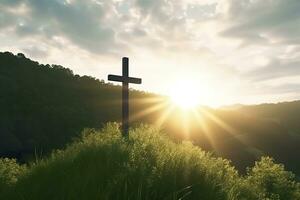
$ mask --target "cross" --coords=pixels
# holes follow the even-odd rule
[[[122,133],[124,137],[128,137],[129,121],[129,89],[128,87],[129,83],[140,84],[142,83],[142,79],[139,78],[129,77],[129,60],[127,57],[123,57],[122,60],[122,76],[114,75],[108,75],[108,80],[113,81],[122,82]]]

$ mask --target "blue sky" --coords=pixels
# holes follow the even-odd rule
[[[134,88],[166,94],[178,81],[191,82],[195,90],[199,91],[203,104],[216,105],[239,103],[250,104],[256,103],[286,101],[300,98],[300,0],[294,0],[155,0],[36,0],[0,0],[0,51],[22,52],[29,57],[43,63],[55,63],[71,68],[75,73],[89,75],[106,80],[107,73],[121,73],[121,56],[130,56],[130,75],[143,77],[143,84]]]

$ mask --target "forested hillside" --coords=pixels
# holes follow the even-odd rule
[[[296,137],[300,137],[300,125],[299,121],[300,117],[300,101],[294,101],[292,102],[285,102],[274,104],[264,104],[248,106],[243,106],[238,109],[239,111],[244,112],[254,117],[261,118],[269,119],[273,120],[277,122],[289,130],[289,133],[296,136]]]
[[[75,75],[71,70],[58,65],[42,65],[27,58],[22,53],[16,56],[8,52],[0,53],[0,108],[1,112],[0,119],[0,156],[9,156],[23,158],[34,153],[41,155],[52,149],[60,147],[77,135],[86,127],[100,127],[105,123],[109,121],[119,121],[121,114],[121,106],[120,102],[121,92],[120,87],[105,83],[92,77]],[[136,91],[129,91],[135,107],[139,106],[138,98],[146,98],[151,95],[145,93]]]
[[[60,148],[69,143],[86,127],[97,128],[110,121],[120,121],[121,113],[121,88],[92,77],[75,75],[71,70],[57,65],[42,65],[27,58],[22,54],[14,55],[7,52],[0,54],[0,157],[14,157],[23,163],[37,156],[42,157],[53,149]],[[172,139],[177,140],[188,139],[205,150],[211,151],[215,154],[231,160],[240,171],[245,172],[246,166],[254,166],[254,161],[263,156],[272,156],[277,161],[283,163],[289,171],[290,169],[300,177],[300,161],[299,157],[300,147],[300,127],[298,122],[300,118],[300,101],[276,104],[266,104],[254,106],[241,106],[237,109],[213,109],[206,107],[200,107],[195,111],[196,115],[184,113],[178,108],[169,111],[170,105],[168,98],[140,91],[130,90],[130,107],[133,126],[137,122],[147,123],[157,125],[168,133]]]

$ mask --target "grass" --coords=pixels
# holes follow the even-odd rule
[[[300,199],[300,185],[295,180],[295,176],[290,172],[284,170],[284,165],[276,164],[272,158],[266,157],[257,162],[253,168],[249,168],[247,176],[240,176],[228,160],[215,157],[211,154],[203,151],[189,142],[175,143],[155,128],[143,125],[131,131],[129,140],[123,139],[116,124],[110,123],[103,129],[99,131],[88,129],[83,132],[82,136],[64,149],[53,152],[49,158],[39,159],[27,166],[18,165],[15,160],[5,159],[0,159],[0,199],[36,200],[41,199],[50,200],[119,199],[172,199],[231,200],[254,199],[269,200],[273,199],[294,200]]]

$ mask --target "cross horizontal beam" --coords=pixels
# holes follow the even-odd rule
[[[108,75],[108,80],[112,81],[123,82],[138,84],[141,84],[142,83],[142,79],[138,78],[131,77],[127,77],[115,75]]]

